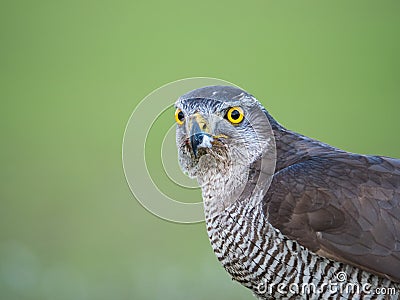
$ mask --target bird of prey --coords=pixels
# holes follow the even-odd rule
[[[208,86],[191,91],[180,97],[175,103],[176,137],[179,163],[183,171],[191,177],[196,177],[201,187],[208,235],[213,249],[218,259],[232,278],[253,291],[258,299],[399,299],[400,285],[400,160],[388,157],[362,155],[347,152],[291,131],[280,125],[252,95],[241,89],[230,86]]]

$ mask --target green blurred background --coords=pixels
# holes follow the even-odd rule
[[[125,181],[121,160],[121,146],[125,125],[135,106],[152,90],[170,81],[193,76],[217,77],[235,83],[255,95],[279,122],[287,127],[349,151],[400,157],[399,122],[400,94],[400,1],[252,1],[235,3],[231,1],[46,1],[2,1],[0,5],[0,135],[1,139],[0,200],[0,299],[253,299],[248,291],[230,280],[212,253],[203,224],[183,225],[166,222],[148,213],[133,197]]]

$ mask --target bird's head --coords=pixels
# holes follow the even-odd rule
[[[228,178],[247,178],[248,168],[253,162],[261,157],[273,138],[273,134],[264,109],[256,99],[246,92],[238,88],[230,86],[207,86],[190,92],[180,97],[176,103],[175,119],[177,124],[176,129],[176,140],[180,165],[183,171],[191,177],[197,177],[200,183],[206,181],[215,180],[216,176]]]

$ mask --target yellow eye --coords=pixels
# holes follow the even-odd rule
[[[233,107],[229,109],[226,115],[226,118],[233,124],[238,124],[243,121],[244,117],[244,113],[241,107]]]
[[[178,108],[175,113],[175,121],[178,123],[176,124],[182,125],[184,121],[185,117],[182,111]]]

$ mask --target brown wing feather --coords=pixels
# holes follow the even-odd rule
[[[390,278],[395,281],[400,282],[400,161],[390,158],[366,156],[344,153],[332,153],[324,156],[315,157],[283,169],[276,173],[270,188],[264,199],[264,210],[267,214],[270,222],[284,234],[297,241],[304,246],[321,255],[342,261]]]

